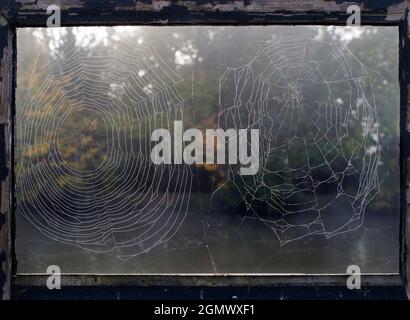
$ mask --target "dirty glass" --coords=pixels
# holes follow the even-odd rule
[[[310,27],[249,26],[243,27],[121,27],[34,29],[18,29],[18,67],[16,102],[16,193],[16,248],[18,273],[45,273],[49,265],[57,265],[65,273],[345,273],[349,265],[358,265],[364,273],[398,272],[399,228],[399,128],[398,31],[393,27],[367,27],[359,28],[314,26]]]

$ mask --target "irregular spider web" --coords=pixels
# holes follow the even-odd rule
[[[37,69],[23,105],[17,108],[17,120],[24,125],[18,127],[18,149],[22,159],[17,172],[18,209],[34,226],[51,239],[97,252],[106,252],[126,260],[169,240],[178,230],[186,215],[192,180],[190,168],[185,165],[173,166],[153,165],[150,156],[150,134],[156,128],[170,128],[173,121],[182,119],[183,101],[176,87],[181,78],[174,73],[154,49],[148,46],[122,43],[103,50],[85,49],[70,43],[58,49],[63,55],[42,69]]]
[[[372,92],[373,81],[365,67],[347,48],[339,43],[331,43],[304,37],[286,37],[263,42],[258,53],[248,64],[237,67],[228,67],[220,79],[220,103],[219,126],[223,128],[251,128],[260,130],[260,168],[258,174],[252,177],[239,175],[237,166],[229,166],[227,182],[233,184],[245,203],[251,218],[260,219],[274,231],[282,245],[295,240],[315,234],[323,235],[327,238],[362,226],[366,206],[379,191],[377,167],[379,162],[378,119]]]

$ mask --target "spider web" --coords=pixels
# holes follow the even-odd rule
[[[227,184],[233,184],[245,203],[249,213],[248,218],[261,220],[274,231],[282,245],[312,235],[323,235],[328,238],[362,226],[366,207],[379,191],[378,168],[380,153],[378,137],[378,118],[372,91],[374,79],[359,60],[344,45],[303,37],[283,37],[261,43],[259,52],[248,64],[237,67],[228,67],[220,79],[220,103],[219,126],[223,128],[251,128],[260,130],[260,170],[253,178],[237,175],[238,166],[229,166]]]
[[[122,43],[104,50],[82,50],[72,42],[59,49],[62,55],[45,67],[34,70],[35,76],[22,106],[17,109],[17,119],[24,124],[18,128],[18,150],[23,156],[17,171],[17,194],[19,198],[19,211],[46,236],[57,241],[97,252],[106,252],[126,260],[144,252],[170,239],[178,230],[186,215],[192,180],[190,168],[185,165],[173,166],[153,165],[150,158],[150,134],[156,127],[171,128],[174,120],[181,120],[184,103],[176,87],[182,79],[172,71],[155,50],[150,46]]]
[[[124,41],[111,48],[81,50],[72,42],[59,49],[64,55],[43,68],[36,68],[34,78],[22,106],[17,109],[17,119],[26,125],[18,127],[18,150],[23,156],[17,171],[17,190],[19,210],[34,226],[51,239],[92,251],[110,253],[124,260],[128,260],[168,241],[176,234],[185,220],[191,195],[193,175],[189,165],[154,165],[149,157],[151,149],[149,138],[155,128],[167,128],[171,133],[174,120],[183,120],[184,102],[177,85],[184,80],[172,70],[153,47]],[[345,46],[304,37],[287,37],[261,43],[258,54],[245,65],[227,68],[219,80],[219,100],[218,127],[225,129],[260,129],[260,168],[256,176],[239,176],[237,166],[229,166],[225,185],[234,185],[249,213],[244,219],[257,219],[273,230],[282,245],[312,235],[324,235],[328,238],[362,226],[366,207],[379,190],[377,167],[379,162],[378,119],[372,92],[374,79],[359,60]],[[206,235],[209,221],[201,221]],[[214,194],[224,191],[222,185]],[[193,245],[208,247],[201,242]]]

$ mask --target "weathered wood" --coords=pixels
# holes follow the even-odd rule
[[[198,275],[180,274],[140,274],[137,276],[134,274],[66,274],[61,276],[61,283],[62,287],[85,286],[89,287],[98,286],[176,286],[206,286],[210,287],[245,286],[250,286],[254,287],[263,286],[314,286],[318,287],[329,286],[337,286],[346,287],[347,279],[349,275],[337,274],[246,274],[202,274]],[[399,275],[395,274],[368,274],[361,277],[361,285],[364,287],[370,286],[374,287],[381,286],[400,286],[402,283]],[[48,276],[47,274],[19,274],[15,280],[15,285],[31,287],[31,286],[44,287]]]
[[[410,174],[408,170],[410,158],[408,154],[406,159],[401,160],[404,167],[400,169],[403,176],[404,183],[401,184],[402,195],[401,214],[402,227],[400,231],[401,233],[402,246],[400,252],[402,258],[400,265],[402,269],[400,270],[406,289],[408,298],[410,299],[410,218],[410,209],[409,205],[410,201],[410,191],[409,186],[410,178]],[[403,26],[406,33],[402,43],[403,48],[399,63],[399,69],[403,76],[401,95],[401,99],[403,101],[400,119],[401,119],[401,136],[406,136],[408,145],[410,141],[409,127],[410,113],[410,25],[409,20],[410,18],[409,11],[407,11]]]
[[[13,105],[14,83],[15,52],[14,48],[15,40],[15,31],[4,19],[0,17],[0,266],[0,296],[4,299],[9,299],[11,295],[12,255],[11,220],[10,199],[10,165],[11,161],[10,156],[10,111]]]
[[[345,24],[347,17],[346,10],[349,5],[356,4],[360,6],[362,11],[362,24],[390,24],[402,20],[410,4],[408,0],[364,0],[360,1],[326,0],[216,0],[179,1],[163,0],[118,0],[114,1],[90,0],[0,0],[0,12],[12,24],[19,27],[30,26],[36,26],[45,27],[48,16],[46,10],[48,5],[55,4],[61,6],[62,26],[79,25],[103,25],[126,24],[151,24],[155,25],[170,24],[265,24],[269,23],[284,24],[292,23],[296,24],[319,23]]]
[[[399,26],[399,70],[400,92],[400,191],[401,204],[400,235],[400,273],[402,281],[406,288],[408,297],[410,298],[410,258],[409,254],[410,242],[410,209],[409,205],[410,193],[409,185],[410,175],[408,171],[410,152],[410,132],[409,134],[410,107],[410,27],[408,10],[406,10],[405,17]]]

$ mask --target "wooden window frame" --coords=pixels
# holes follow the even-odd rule
[[[410,155],[409,111],[410,99],[410,46],[409,13],[410,3],[406,1],[384,1],[365,0],[361,1],[293,0],[284,1],[276,0],[267,1],[255,0],[233,1],[167,1],[163,0],[143,1],[121,0],[115,1],[93,0],[40,0],[36,1],[20,0],[0,0],[0,282],[0,299],[41,297],[58,298],[58,294],[45,288],[47,275],[31,274],[17,275],[14,246],[15,225],[13,216],[15,207],[14,186],[14,136],[16,69],[16,29],[27,27],[45,27],[48,16],[46,9],[48,5],[55,4],[61,8],[61,26],[165,25],[346,25],[348,5],[357,4],[361,9],[361,25],[396,26],[399,31],[400,132],[400,233],[399,274],[374,274],[362,275],[362,287],[366,289],[349,291],[346,287],[347,275],[339,274],[249,274],[203,274],[199,275],[169,274],[150,275],[66,274],[62,275],[62,287],[69,291],[70,297],[91,297],[96,287],[114,291],[140,288],[140,292],[146,292],[150,287],[161,288],[171,287],[180,289],[179,297],[183,298],[188,287],[192,290],[211,288],[228,291],[233,288],[249,288],[263,293],[266,298],[284,297],[289,298],[300,296],[299,292],[306,290],[304,297],[320,297],[322,291],[329,297],[337,297],[347,292],[345,297],[361,298],[378,296],[407,298],[410,291],[409,281],[410,265],[408,252],[410,244],[410,212],[408,206],[408,159]]]

